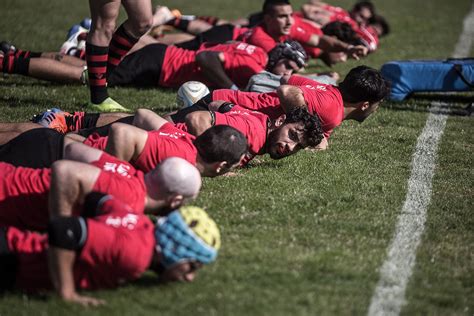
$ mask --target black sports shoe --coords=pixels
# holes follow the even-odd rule
[[[14,53],[16,51],[16,47],[14,46],[10,43],[6,41],[2,41],[1,43],[0,41],[0,51],[2,51],[5,55],[9,53]]]

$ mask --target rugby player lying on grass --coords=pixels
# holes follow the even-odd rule
[[[115,69],[108,74],[107,81],[110,86],[116,86],[131,85],[139,87],[160,87],[177,88],[185,82],[192,80],[201,81],[211,88],[221,88],[244,89],[252,76],[265,70],[278,75],[288,75],[301,69],[305,64],[307,56],[302,47],[295,41],[289,41],[286,50],[275,50],[268,53],[255,46],[239,42],[228,44],[221,44],[208,47],[204,46],[200,51],[192,51],[162,44],[150,44],[125,57]],[[0,55],[0,70],[6,73],[16,73],[41,79],[66,83],[77,82],[87,83],[87,74],[83,66],[78,66],[73,63],[79,63],[79,59],[74,60],[75,57],[58,55],[58,60],[38,57],[42,53],[36,53],[18,51]]]
[[[262,93],[245,92],[226,89],[215,90],[191,107],[182,110],[170,116],[173,121],[197,109],[206,109],[215,110],[213,101],[226,101],[248,109],[257,111],[267,114],[272,120],[284,113],[287,113],[295,108],[305,108],[312,114],[319,117],[325,137],[317,149],[327,149],[327,141],[334,128],[340,125],[342,121],[351,119],[362,122],[378,108],[380,103],[388,94],[390,90],[390,83],[386,81],[378,70],[365,66],[359,66],[352,69],[338,87],[319,83],[313,80],[296,75],[284,78],[287,84],[280,86],[276,92]]]
[[[170,157],[179,157],[196,166],[200,173],[204,176],[212,177],[224,174],[238,165],[248,151],[247,140],[241,132],[229,126],[221,125],[210,128],[204,133],[196,137],[180,129],[157,115],[153,114],[160,130],[148,131],[129,125],[118,123],[113,124],[110,129],[110,137],[93,134],[86,138],[76,134],[70,134],[64,135],[54,130],[47,128],[38,128],[26,131],[0,147],[0,160],[19,166],[33,167],[37,168],[48,167],[55,161],[63,158],[64,149],[67,144],[79,141],[92,147],[101,149],[123,160],[128,161],[136,168],[146,173],[152,170],[163,160]],[[29,124],[34,126],[38,124]]]
[[[79,216],[71,216],[57,217],[49,221],[47,235],[11,227],[0,227],[0,291],[14,289],[35,292],[54,289],[63,300],[87,306],[103,305],[106,301],[80,294],[77,290],[90,290],[104,288],[112,288],[137,279],[148,269],[157,273],[159,282],[181,281],[190,283],[195,277],[197,269],[214,261],[220,246],[220,235],[217,225],[203,210],[196,207],[185,207],[171,212],[168,216],[159,218],[155,224],[144,214],[137,213],[127,205],[110,195],[101,195],[94,207],[95,214],[89,217]]]
[[[78,130],[85,135],[90,135],[84,140],[85,144],[104,150],[124,160],[129,161],[138,168],[145,171],[153,164],[154,159],[160,160],[162,155],[171,155],[170,143],[180,147],[172,150],[172,154],[189,160],[189,156],[181,156],[189,146],[190,140],[196,135],[198,139],[202,138],[208,131],[220,126],[230,126],[241,132],[246,138],[249,146],[248,153],[241,164],[245,164],[257,155],[263,155],[267,153],[274,159],[279,159],[295,153],[302,148],[317,146],[323,138],[323,134],[319,120],[316,116],[310,115],[305,109],[296,109],[273,120],[263,113],[249,110],[235,106],[230,111],[223,113],[222,109],[231,104],[227,104],[221,107],[221,112],[204,110],[191,113],[180,117],[179,124],[173,125],[150,110],[140,109],[134,117],[131,125],[118,123],[94,129]],[[50,143],[52,148],[56,148],[54,139],[60,139],[65,138],[56,133],[38,129],[23,134],[0,147],[0,160],[18,164],[22,163],[15,156],[27,157],[26,153],[37,150],[43,152],[48,149],[45,143]],[[48,112],[44,114],[58,120],[63,117],[62,123],[66,122],[64,112]],[[203,148],[212,146],[213,142],[199,142]],[[39,147],[40,139],[46,135],[50,135],[46,141]],[[202,169],[198,164],[198,169],[202,170],[203,175],[212,176],[212,174]],[[100,135],[109,135],[101,138]],[[132,120],[128,116],[127,121]]]
[[[15,167],[7,163],[0,163],[0,226],[15,226],[22,229],[28,229],[42,231],[46,230],[48,219],[60,216],[83,216],[84,209],[89,193],[96,192],[113,195],[121,201],[127,204],[137,213],[165,214],[170,210],[178,207],[198,195],[201,185],[201,176],[194,166],[182,159],[173,157],[164,161],[151,171],[145,174],[135,169],[129,164],[101,151],[79,143],[69,145],[66,149],[65,158],[74,160],[63,160],[55,162],[50,169],[38,169],[19,167]]]
[[[261,23],[250,28],[242,27],[229,24],[216,26],[200,34],[190,41],[180,43],[176,45],[183,48],[197,50],[203,42],[223,43],[229,41],[240,41],[260,47],[266,52],[270,52],[278,44],[291,39],[299,42],[305,49],[308,55],[314,58],[318,58],[322,51],[327,52],[341,53],[346,55],[346,57],[358,59],[366,55],[368,51],[366,47],[362,46],[360,42],[344,42],[345,38],[338,38],[323,33],[320,26],[313,22],[294,15],[291,4],[286,0],[266,0],[263,5],[263,14]],[[187,32],[196,28],[193,21],[187,21],[177,18],[169,21],[166,23]],[[154,15],[166,14],[165,10],[160,10]],[[172,43],[169,39],[165,37],[165,41]],[[198,21],[197,24],[203,24]]]

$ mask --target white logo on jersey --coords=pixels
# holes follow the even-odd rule
[[[103,167],[103,170],[108,172],[117,173],[122,176],[129,178],[130,178],[129,172],[130,168],[130,166],[125,164],[119,163],[120,164],[110,162],[106,162]]]
[[[304,87],[308,88],[309,89],[316,90],[325,91],[327,90],[326,86],[322,85],[318,85],[314,86],[310,85],[305,85]]]
[[[234,114],[245,115],[249,115],[249,114],[248,112],[244,112],[239,110],[237,110],[228,112],[230,114]]]
[[[171,138],[178,139],[181,137],[184,137],[186,134],[181,133],[177,132],[173,133],[169,133],[159,132],[159,135],[162,136],[166,136]]]
[[[138,217],[136,214],[132,214],[128,213],[125,217],[117,217],[111,216],[107,217],[105,224],[116,228],[123,227],[132,230],[134,229],[138,222]]]
[[[240,50],[244,50],[249,54],[253,54],[256,49],[256,46],[244,43],[241,43],[237,45],[236,49]]]

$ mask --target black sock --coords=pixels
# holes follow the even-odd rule
[[[90,43],[86,43],[86,59],[88,70],[90,91],[91,95],[91,102],[95,104],[99,104],[103,102],[108,96],[106,75],[107,69],[108,51],[108,47],[104,47],[96,46]]]

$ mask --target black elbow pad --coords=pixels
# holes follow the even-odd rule
[[[87,225],[85,220],[81,217],[58,217],[51,220],[48,225],[48,240],[50,246],[55,247],[76,251],[82,249],[83,245],[84,245],[87,238]]]

